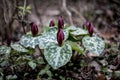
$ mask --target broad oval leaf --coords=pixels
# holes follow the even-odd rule
[[[35,69],[37,65],[35,65],[37,64],[32,61],[31,61],[27,63],[29,64],[28,65],[33,69]]]
[[[11,48],[4,45],[2,46],[0,46],[0,54],[9,54],[11,52]]]
[[[46,32],[42,33],[42,35],[38,37],[39,41],[39,47],[42,49],[46,48],[47,44],[48,46],[50,42],[58,43],[57,42],[57,33],[58,29],[55,27],[50,27]],[[63,31],[65,36],[65,41],[68,37],[68,30],[64,29]]]
[[[44,33],[43,32],[41,36],[39,36],[39,46],[42,50],[43,49],[50,43],[48,42],[53,42],[57,43],[56,36],[55,34],[57,33],[57,28],[56,27],[52,27],[50,28],[46,31]]]
[[[15,43],[13,44],[12,42],[11,46],[13,49],[19,52],[28,52],[28,50],[23,47],[19,44]]]
[[[77,29],[73,28],[75,30],[73,31],[72,31],[69,33],[75,36],[85,35],[88,34],[88,31],[85,30],[81,28],[75,28]]]
[[[74,31],[78,29],[74,26],[71,26],[67,28],[69,31]]]
[[[57,69],[62,66],[64,66],[68,61],[69,63],[69,61],[71,58],[72,54],[72,50],[70,45],[69,44],[65,44],[61,47],[58,46],[58,44],[51,43],[45,48],[44,53],[44,55],[46,59],[49,64],[50,65],[51,65],[53,69]]]
[[[35,48],[35,46],[39,44],[39,42],[38,37],[32,37],[32,35],[26,35],[22,36],[22,38],[20,40],[20,44],[24,46],[25,47]]]
[[[100,38],[96,36],[92,37],[88,36],[85,36],[82,40],[82,42],[85,48],[91,52],[92,53],[96,55],[97,56],[99,56],[102,52],[104,49],[105,45],[104,41]]]
[[[2,55],[6,58],[8,58],[9,55],[11,51],[11,48],[4,45],[2,46],[0,46],[0,55]]]

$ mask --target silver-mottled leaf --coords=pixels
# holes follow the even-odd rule
[[[40,35],[39,38],[39,47],[42,49],[46,48],[46,47],[50,42],[54,42],[57,43],[56,37],[57,29],[56,27],[52,27],[46,32],[42,33],[41,37]]]
[[[39,47],[42,49],[46,48],[47,45],[50,45],[48,44],[52,42],[57,43],[57,33],[58,29],[55,27],[50,27],[49,30],[45,31],[47,32],[42,33],[42,35],[38,37],[39,41]],[[65,41],[68,37],[68,30],[63,30],[65,37]]]
[[[38,37],[33,37],[30,35],[24,35],[26,36],[22,36],[22,38],[20,40],[20,44],[24,46],[25,47],[35,48],[35,46],[39,44],[39,42]]]
[[[76,28],[76,30],[75,30],[69,33],[75,36],[84,35],[88,34],[88,31],[85,30],[81,28]],[[74,29],[75,29],[75,28],[74,28]]]
[[[0,46],[0,54],[9,54],[11,52],[11,48],[4,45],[2,46]]]
[[[13,49],[19,52],[28,52],[28,50],[23,47],[19,44],[15,43],[13,44],[12,42],[11,46]]]
[[[74,31],[78,29],[74,26],[71,26],[67,28],[69,31]]]
[[[44,55],[46,59],[49,64],[50,65],[54,68],[52,69],[57,69],[62,66],[64,66],[68,61],[69,63],[69,61],[71,58],[72,54],[72,50],[70,45],[69,44],[65,44],[61,47],[58,46],[58,44],[51,43],[45,48],[44,53]]]
[[[102,52],[104,49],[105,45],[104,41],[100,38],[96,36],[92,37],[88,36],[85,36],[82,40],[82,42],[85,48],[91,52],[92,53],[96,55],[97,56],[99,56]]]
[[[65,40],[67,40],[69,35],[69,30],[67,29],[63,29],[64,37],[65,35]]]
[[[36,67],[36,63],[35,63],[32,61],[31,61],[27,63],[29,64],[28,65],[33,69],[37,68]]]

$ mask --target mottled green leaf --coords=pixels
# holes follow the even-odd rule
[[[22,36],[22,38],[20,40],[20,44],[24,46],[25,47],[35,48],[35,46],[39,44],[39,42],[38,37],[33,37],[30,35],[26,35]]]
[[[35,69],[37,65],[35,65],[37,64],[32,61],[31,61],[27,63],[29,64],[28,65],[33,69]]]
[[[19,44],[15,43],[13,44],[12,42],[11,46],[13,49],[19,52],[28,52],[28,50],[23,47]]]
[[[57,42],[57,31],[58,31],[57,27],[50,27],[48,30],[41,34],[43,35],[39,36],[39,47],[42,49],[46,48],[47,44],[48,46],[50,42],[58,43]],[[68,30],[63,30],[65,37],[65,41],[68,37]]]
[[[50,29],[43,33],[41,34],[43,35],[39,36],[39,46],[42,50],[43,49],[51,42],[53,42],[57,43],[56,37],[57,29],[56,27],[51,27]]]
[[[45,48],[44,53],[44,55],[46,59],[49,64],[50,65],[54,68],[52,69],[57,69],[62,66],[64,66],[68,61],[69,63],[69,61],[71,58],[72,54],[72,50],[70,45],[66,43],[61,47],[58,46],[58,44],[52,43],[51,43]]]
[[[75,36],[84,35],[88,34],[88,31],[85,30],[81,28],[76,28],[76,30],[70,32],[70,34],[74,35]],[[74,27],[74,29],[75,29],[75,28]]]
[[[4,45],[2,46],[0,46],[0,55],[5,56],[3,57],[8,58],[9,55],[11,51],[11,48]]]
[[[74,31],[78,29],[74,26],[71,26],[67,28],[69,31]]]
[[[103,40],[100,38],[96,36],[91,37],[89,36],[85,36],[82,40],[82,42],[85,48],[97,56],[99,56],[102,52],[104,49],[105,44]]]

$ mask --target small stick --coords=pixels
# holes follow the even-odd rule
[[[23,21],[26,9],[26,0],[24,0],[24,6],[22,16],[22,21]],[[26,34],[26,32],[24,26],[22,25],[24,33]]]
[[[71,12],[67,9],[66,2],[66,0],[63,0],[63,4],[62,2],[63,8],[66,12],[68,16],[71,26],[75,25],[73,23],[72,16]]]

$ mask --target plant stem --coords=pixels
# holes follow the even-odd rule
[[[44,61],[45,63],[46,61],[44,57],[43,53],[39,47],[38,45],[37,47],[39,50]]]
[[[24,6],[22,16],[22,22],[23,20],[25,15],[26,7],[26,0],[24,0]],[[26,35],[25,27],[24,27],[22,23],[23,30]]]

